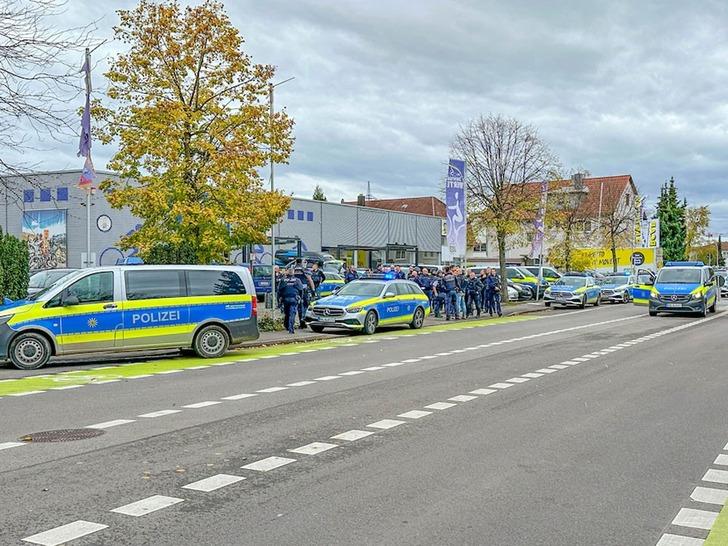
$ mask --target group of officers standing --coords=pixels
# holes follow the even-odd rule
[[[432,313],[438,319],[444,313],[446,321],[464,319],[474,315],[480,317],[482,313],[502,316],[501,299],[501,280],[495,269],[491,268],[482,269],[479,274],[472,270],[467,271],[457,266],[449,266],[432,274],[427,267],[410,267],[407,274],[398,264],[393,267],[384,265],[373,271],[367,270],[362,277],[375,273],[384,275],[384,278],[399,279],[407,279],[419,285],[430,301]],[[287,268],[283,276],[276,267],[276,275],[278,307],[284,312],[284,324],[289,333],[295,333],[296,314],[298,315],[300,328],[306,328],[305,315],[310,302],[314,299],[319,285],[325,280],[325,276],[318,263],[313,263],[309,272],[304,268],[302,260],[298,259],[293,268]],[[349,266],[344,273],[344,281],[348,283],[359,278],[359,274],[353,266]]]
[[[501,298],[501,280],[495,269],[490,268],[482,269],[479,275],[473,270],[466,271],[458,266],[450,266],[432,275],[425,266],[419,270],[412,268],[409,274],[409,279],[419,285],[430,300],[433,315],[439,319],[444,309],[446,320],[467,318],[475,314],[479,317],[486,312],[491,316],[495,314],[502,317]]]

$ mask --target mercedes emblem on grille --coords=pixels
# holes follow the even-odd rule
[[[329,314],[330,316],[330,310],[331,309],[328,308],[324,309],[324,314],[328,316]]]
[[[672,295],[671,297],[672,301],[676,301],[678,299],[677,295]]]

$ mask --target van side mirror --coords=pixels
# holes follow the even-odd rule
[[[721,275],[717,275],[717,281],[719,286],[721,287],[725,286],[726,282],[726,278]]]
[[[393,292],[389,292],[389,291],[384,294],[384,299],[388,299],[393,298],[397,295]]]

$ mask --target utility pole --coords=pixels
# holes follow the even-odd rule
[[[276,84],[269,82],[269,145],[270,191],[275,192],[274,173],[273,146],[273,129],[274,107],[274,88],[295,79],[294,76]],[[275,269],[275,254],[276,250],[275,239],[276,235],[275,231],[276,223],[271,228],[271,285],[272,313],[275,317],[276,286]]]

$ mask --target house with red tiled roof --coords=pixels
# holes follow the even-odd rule
[[[557,208],[566,209],[573,217],[578,218],[578,237],[583,247],[607,246],[599,233],[600,218],[603,226],[607,218],[626,214],[633,209],[639,193],[630,174],[613,176],[597,177],[587,177],[576,175],[570,179],[549,181],[547,194],[550,211]],[[534,219],[524,222],[522,231],[514,235],[507,240],[507,261],[511,263],[526,263],[539,256],[534,256],[533,241],[536,232]],[[488,232],[486,227],[485,233],[476,234],[476,243],[470,250],[468,257],[469,263],[494,263],[498,261],[497,249],[494,234]],[[544,256],[548,256],[549,247],[563,239],[563,233],[551,226],[546,229],[544,244]],[[532,191],[536,200],[543,188],[541,182],[526,183],[526,191]],[[632,231],[625,229],[624,237],[626,245]]]

